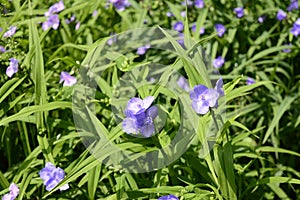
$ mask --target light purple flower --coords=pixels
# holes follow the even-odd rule
[[[215,86],[215,88],[214,89],[218,92],[219,96],[219,97],[224,96],[223,83],[223,79],[221,78],[219,78],[216,83]]]
[[[6,49],[2,46],[0,44],[0,52],[2,53],[6,52]]]
[[[130,6],[130,4],[128,0],[109,0],[118,11],[124,11],[126,7]]]
[[[13,75],[14,74],[18,71],[18,62],[19,62],[18,60],[14,58],[10,58],[9,61],[10,59],[10,63],[6,70],[6,75],[11,78]]]
[[[166,14],[167,17],[170,17],[174,16],[173,13],[172,13],[168,11]]]
[[[14,35],[16,31],[17,27],[15,26],[10,26],[8,31],[6,31],[3,35],[3,37],[10,37]]]
[[[183,31],[184,27],[184,24],[180,21],[176,22],[173,26],[173,29],[179,32]]]
[[[287,16],[287,15],[284,11],[280,9],[277,13],[276,17],[277,19],[277,20],[281,21],[285,19]]]
[[[63,10],[64,10],[65,6],[64,8],[64,4],[63,1],[61,1],[59,2],[54,4],[50,7],[46,13],[43,14],[47,17],[48,17],[54,14],[55,13],[57,13]]]
[[[4,29],[0,28],[0,32],[2,32],[2,30]]]
[[[192,6],[193,4],[194,3],[190,0],[187,0],[187,4],[186,3],[186,1],[184,0],[184,1],[180,4],[184,6],[188,5],[186,6]]]
[[[79,29],[81,25],[80,22],[77,22],[75,26],[75,30],[78,30]]]
[[[217,24],[216,23],[215,28],[219,37],[222,37],[224,34],[226,30],[225,26],[221,24]]]
[[[66,24],[70,24],[71,22],[75,21],[75,15],[74,14],[69,18],[71,19],[67,19],[65,20]]]
[[[188,82],[186,78],[182,76],[180,76],[180,77],[177,81],[178,86],[184,90],[188,92],[190,91],[189,83]]]
[[[186,11],[183,11],[180,13],[182,17],[186,17]]]
[[[300,18],[299,18],[294,22],[293,27],[290,32],[295,36],[297,37],[300,33]]]
[[[39,173],[40,176],[43,181],[47,191],[50,191],[55,187],[64,179],[65,175],[65,174],[64,170],[58,167],[56,168],[51,162],[47,162],[45,166]],[[60,188],[59,187],[60,191],[65,190],[66,190],[70,187],[69,186],[67,183]]]
[[[244,16],[244,11],[243,7],[238,7],[234,9],[234,13],[235,12],[237,17],[240,18]]]
[[[98,12],[97,10],[94,10],[92,16],[95,17],[97,16]]]
[[[110,47],[113,43],[117,42],[117,37],[114,33],[110,33],[110,37],[111,36],[107,41],[107,43]]]
[[[177,197],[171,194],[169,195],[160,197],[160,198],[157,199],[159,200],[179,200]]]
[[[215,68],[219,68],[223,66],[225,62],[224,58],[221,57],[223,56],[218,56],[215,60],[214,58],[213,64]]]
[[[246,84],[249,85],[256,83],[255,82],[255,80],[253,79],[254,78],[248,77],[246,81]]]
[[[149,45],[144,45],[146,46],[142,46],[137,49],[137,54],[142,55],[144,55],[146,52],[151,46]]]
[[[282,52],[286,53],[290,53],[291,52],[291,48],[285,48],[287,49],[283,49]],[[292,44],[290,43],[285,45],[292,46]]]
[[[47,20],[47,21],[42,24],[42,29],[45,31],[51,27],[55,30],[57,30],[57,29],[59,26],[60,22],[59,18],[57,14],[55,14],[50,16],[49,16]]]
[[[205,31],[204,27],[201,27],[199,31],[200,36],[201,35],[205,33]],[[194,23],[191,28],[191,29],[194,33],[196,30],[196,26]]]
[[[203,8],[205,6],[204,1],[205,0],[195,0],[195,2],[194,3],[196,8]]]
[[[2,200],[13,200],[17,197],[19,193],[19,189],[17,185],[15,183],[11,183],[10,187],[9,188],[10,193],[9,191],[9,193],[4,195],[2,198]]]
[[[179,33],[178,35],[179,39],[177,41],[183,48],[184,46],[184,34],[183,33]]]
[[[63,86],[73,86],[77,81],[77,79],[69,74],[68,72],[62,71],[60,77],[60,82],[58,83],[64,82]]]
[[[192,99],[192,107],[196,113],[201,114],[206,114],[209,110],[210,107],[214,107],[216,105],[218,97],[219,96],[216,90],[212,89],[213,88],[208,89],[206,86],[202,85],[196,85],[193,90],[190,94],[190,98]]]
[[[124,132],[128,134],[136,134],[140,132],[144,137],[151,137],[155,132],[155,126],[153,121],[157,117],[158,113],[158,110],[156,106],[151,106],[152,102],[154,101],[154,97],[152,96],[148,96],[143,100],[139,98],[131,98],[128,102],[126,108],[124,112],[126,116],[122,123],[122,127]]]
[[[289,6],[287,8],[288,11],[290,12],[294,10],[297,10],[299,8],[298,1],[299,0],[291,0],[291,2]]]
[[[218,99],[219,97],[224,95],[223,86],[223,82],[221,78],[217,81],[215,88],[208,88],[202,84],[196,85],[190,93],[190,97],[192,101],[192,107],[196,113],[201,114],[206,114],[209,110],[209,108],[216,107],[218,106]]]
[[[258,19],[258,21],[259,23],[263,23],[266,18],[266,16],[260,16]]]

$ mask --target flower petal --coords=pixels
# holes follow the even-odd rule
[[[9,188],[11,196],[12,195],[15,199],[17,197],[19,193],[19,189],[17,185],[14,183],[12,183]]]
[[[143,99],[143,107],[145,110],[149,108],[153,102],[154,101],[154,97],[153,96],[149,96]]]
[[[218,92],[219,96],[224,96],[223,83],[223,82],[222,78],[219,78],[216,83],[215,88],[216,91]]]
[[[145,137],[147,138],[152,136],[155,131],[155,127],[153,123],[145,125],[144,126],[140,128],[141,134]]]
[[[156,118],[158,114],[158,110],[156,106],[152,106],[147,110],[146,114],[147,112],[147,116],[153,118],[151,119],[155,119]]]
[[[139,98],[133,97],[135,98],[132,98],[128,101],[127,106],[125,110],[125,114],[128,118],[129,117],[132,115],[138,114],[143,111],[144,111],[143,106],[143,100],[142,100]]]
[[[206,90],[205,93],[205,99],[208,103],[209,107],[213,107],[215,106],[219,96],[218,92],[214,89],[210,88]]]
[[[67,184],[66,184],[59,188],[60,190],[61,191],[69,189],[69,185]]]
[[[206,114],[209,110],[209,103],[206,101],[193,101],[192,103],[192,107],[196,113],[201,114]]]
[[[205,92],[208,88],[206,86],[199,84],[200,85],[196,85],[192,91],[190,93],[190,97],[191,99],[196,101],[200,100],[199,98],[201,94]]]
[[[131,118],[128,117],[124,119],[122,123],[122,128],[124,132],[129,134],[132,133],[136,133],[138,132],[138,128],[135,120]]]

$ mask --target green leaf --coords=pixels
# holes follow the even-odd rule
[[[291,103],[295,100],[297,96],[292,97],[288,96],[284,98],[284,99],[277,110],[275,114],[274,112],[274,117],[269,125],[269,127],[265,135],[262,143],[264,144],[272,133],[272,132],[276,125],[278,125],[280,120],[283,115],[285,111],[289,109]]]

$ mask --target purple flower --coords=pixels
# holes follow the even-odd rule
[[[291,2],[289,6],[287,8],[288,11],[290,12],[294,10],[297,10],[299,8],[298,1],[299,0],[291,0]]]
[[[79,23],[81,22],[77,22],[75,26],[75,30],[78,30],[79,29],[81,24]]]
[[[184,27],[184,24],[180,21],[176,22],[173,26],[173,29],[179,32],[183,31]]]
[[[277,17],[276,15],[277,20],[281,21],[287,17],[287,15],[284,11],[280,9],[277,13]]]
[[[215,28],[217,32],[219,37],[222,37],[224,34],[226,30],[225,26],[221,24],[217,24],[216,23]]]
[[[64,10],[65,6],[64,8],[64,5],[63,1],[61,1],[59,2],[54,4],[50,7],[46,13],[43,14],[48,17],[54,14],[55,13],[57,13],[63,10]]]
[[[109,0],[118,11],[124,11],[126,7],[130,6],[130,4],[128,0]]]
[[[14,35],[16,31],[17,27],[15,26],[10,26],[8,31],[6,31],[3,35],[3,37],[10,37]]]
[[[205,32],[205,31],[204,27],[201,27],[199,31],[200,35],[204,34]],[[196,25],[194,25],[196,24],[192,25],[191,29],[194,33],[196,30]]]
[[[107,43],[110,47],[113,43],[117,42],[117,37],[114,33],[110,33],[110,37],[111,36],[107,41]]]
[[[259,23],[263,23],[266,18],[266,16],[260,16],[258,19],[258,21]]]
[[[18,60],[14,58],[10,58],[9,61],[10,59],[10,63],[6,70],[6,75],[11,78],[13,75],[14,74],[18,71],[18,62],[19,62]]]
[[[299,18],[294,22],[293,27],[290,32],[295,36],[297,37],[300,33],[300,18]]]
[[[180,13],[182,17],[186,17],[186,11],[183,11]]]
[[[2,32],[2,30],[4,29],[0,28],[0,32]]]
[[[154,101],[154,97],[152,96],[148,96],[143,100],[139,98],[131,98],[128,102],[126,108],[124,112],[126,116],[122,123],[122,127],[125,133],[130,134],[136,134],[140,132],[144,137],[151,137],[155,132],[155,126],[153,121],[154,121],[158,114],[158,110],[156,106],[151,106],[152,102]]]
[[[215,88],[214,89],[218,92],[219,96],[224,96],[223,83],[223,79],[221,78],[219,78],[216,83],[215,86]]]
[[[58,15],[53,13],[57,13],[65,9],[63,1],[61,1],[57,3],[52,5],[48,10],[48,11],[43,14],[47,17],[47,21],[42,24],[42,27],[44,31],[51,27],[55,30],[58,28],[60,23]],[[66,20],[66,22],[67,24],[71,22],[71,21]]]
[[[63,86],[73,86],[77,81],[77,79],[69,74],[68,72],[62,71],[60,77],[60,82],[58,83],[64,82]]]
[[[183,33],[179,33],[178,36],[180,39],[177,40],[178,43],[183,47],[184,47],[184,34]]]
[[[167,17],[171,17],[175,15],[172,14],[174,13],[168,12],[166,14]]]
[[[282,52],[286,53],[290,53],[291,51],[291,49],[289,48],[285,48],[287,49],[283,49]],[[290,43],[285,45],[292,46],[292,44]]]
[[[45,166],[39,173],[40,176],[43,181],[47,191],[50,191],[55,187],[64,179],[65,175],[65,174],[64,170],[58,167],[56,168],[51,162],[47,162]],[[67,183],[60,188],[59,187],[60,191],[65,190],[66,190],[70,187],[69,186]]]
[[[205,0],[195,0],[195,2],[194,3],[196,8],[203,8],[205,6],[204,1]]]
[[[177,197],[171,194],[172,195],[163,196],[157,199],[160,200],[179,200]]]
[[[215,88],[216,89],[211,88],[207,88],[206,86],[200,84],[195,86],[193,89],[190,93],[190,97],[192,100],[192,107],[196,113],[201,114],[206,114],[209,110],[210,109],[208,108],[217,107],[218,103],[218,101],[217,103],[219,97],[224,95],[224,92],[222,88],[223,86],[223,82],[220,77],[220,79],[217,82]]]
[[[51,27],[55,30],[57,30],[57,27],[58,29],[60,23],[59,18],[57,14],[55,14],[50,16],[49,16],[47,20],[47,21],[42,24],[42,29],[45,31]]]
[[[225,62],[224,58],[223,58],[220,56],[218,56],[215,60],[214,58],[213,64],[215,68],[219,68],[223,66]]]
[[[253,79],[254,78],[248,77],[246,81],[246,84],[249,85],[256,83],[255,82],[255,80]]]
[[[137,50],[137,54],[142,55],[144,55],[146,52],[151,46],[150,45],[146,45],[146,46],[139,47]]]
[[[240,18],[244,16],[244,11],[243,7],[238,7],[234,9],[234,13],[235,12],[237,17]]]
[[[2,46],[0,44],[0,52],[2,53],[6,52],[6,49]]]
[[[19,189],[17,185],[14,183],[12,183],[9,188],[10,193],[9,191],[9,193],[4,195],[2,198],[2,200],[13,200],[17,197],[19,193]]]
[[[65,20],[66,24],[70,24],[71,22],[75,21],[75,15],[74,14],[69,18],[71,19],[67,19]]]
[[[181,3],[181,5],[186,6],[186,4],[188,6],[192,6],[193,4],[194,3],[190,0],[185,1],[185,0]],[[187,1],[187,4],[186,3]]]
[[[94,10],[92,16],[95,17],[97,16],[98,12],[97,10]]]
[[[180,76],[180,77],[177,81],[178,86],[184,90],[188,92],[190,91],[189,83],[188,82],[186,78],[182,76]]]

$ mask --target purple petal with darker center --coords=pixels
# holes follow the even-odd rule
[[[135,115],[145,111],[145,108],[143,108],[144,102],[139,98],[134,98],[136,97],[132,98],[128,101],[127,106],[125,110],[125,115],[128,116]]]
[[[191,99],[196,101],[200,100],[199,98],[201,94],[205,92],[208,88],[206,86],[199,84],[201,85],[196,85],[192,91],[190,93],[190,97]]]

